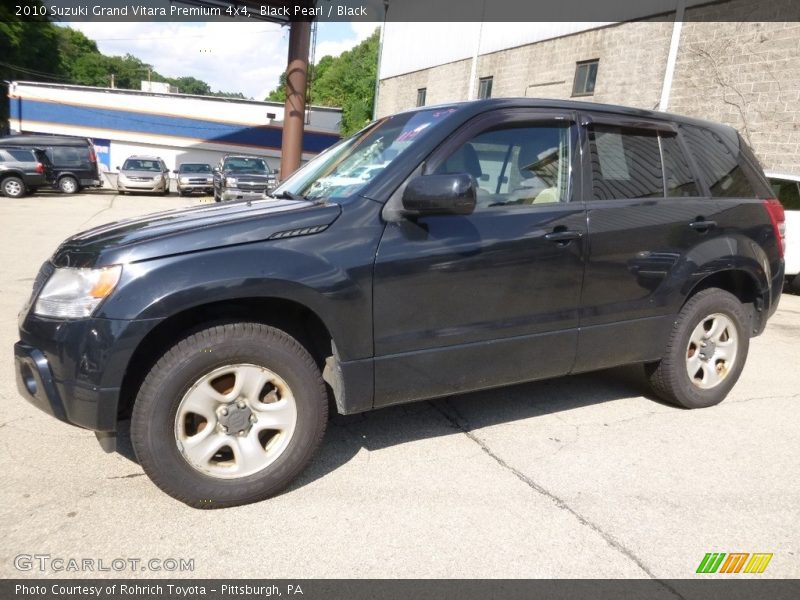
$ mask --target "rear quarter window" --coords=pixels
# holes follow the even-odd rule
[[[88,154],[88,152],[84,152],[82,153],[80,148],[72,147],[60,147],[56,146],[51,148],[48,152],[50,158],[54,165],[68,167],[76,167],[84,164],[83,154]]]
[[[22,162],[35,162],[36,160],[32,152],[27,150],[7,150],[8,154],[11,156],[11,160]]]
[[[703,179],[710,192],[712,197],[743,198],[755,198],[759,197],[747,172],[748,167],[740,153],[740,147],[741,141],[736,137],[731,139],[731,145],[735,146],[735,150],[725,143],[718,134],[707,128],[689,125],[680,125],[685,141],[699,168],[699,174]]]

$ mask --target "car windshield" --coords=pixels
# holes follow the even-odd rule
[[[127,171],[150,171],[161,172],[161,166],[158,161],[146,159],[127,159],[123,165],[122,170]]]
[[[184,164],[179,167],[179,172],[184,173],[211,173],[211,169],[210,165],[206,164]]]
[[[452,106],[399,114],[381,119],[349,138],[326,150],[295,173],[273,192],[273,196],[301,196],[311,200],[330,197],[348,197],[355,194],[374,177],[394,161],[416,142],[431,125],[442,120],[456,110]]]
[[[264,159],[245,157],[230,157],[225,160],[223,168],[226,171],[230,173],[258,173],[269,172]]]

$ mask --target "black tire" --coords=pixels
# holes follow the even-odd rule
[[[326,389],[315,361],[299,343],[282,331],[262,324],[248,323],[233,323],[204,329],[179,341],[161,357],[146,377],[138,393],[132,413],[131,438],[134,450],[144,471],[158,487],[171,496],[193,507],[207,509],[228,507],[260,501],[274,495],[288,485],[307,465],[321,442],[327,425],[328,405]],[[226,479],[203,473],[185,458],[180,448],[176,431],[176,416],[183,397],[188,397],[196,383],[218,370],[241,363],[268,369],[283,379],[290,389],[296,409],[296,420],[286,446],[274,460],[262,469],[249,475]],[[216,423],[211,433],[225,437],[219,430],[221,423]],[[211,457],[216,459],[222,449]]]
[[[58,184],[59,189],[62,193],[69,194],[73,194],[77,193],[80,189],[79,183],[74,177],[70,176],[64,176],[59,179]]]
[[[726,291],[716,288],[709,288],[698,293],[687,301],[674,323],[663,357],[660,361],[646,365],[645,369],[653,392],[665,401],[688,408],[701,408],[713,406],[724,400],[739,378],[747,358],[750,337],[749,320],[745,309],[739,299]],[[717,384],[709,389],[703,389],[693,382],[693,374],[689,373],[689,357],[699,351],[698,359],[702,357],[702,350],[690,346],[691,335],[703,323],[709,323],[715,313],[727,317],[736,334],[736,353],[731,365],[721,362],[716,370],[726,373]],[[709,367],[709,362],[700,362],[704,370]]]
[[[2,193],[7,197],[14,198],[19,198],[25,196],[27,190],[23,180],[15,176],[10,176],[4,178],[0,184],[0,188],[2,189]]]

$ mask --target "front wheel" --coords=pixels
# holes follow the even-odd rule
[[[278,329],[255,323],[236,323],[208,328],[181,340],[163,355],[146,377],[135,401],[131,425],[131,440],[140,463],[147,475],[167,494],[196,508],[220,508],[260,501],[278,492],[291,482],[309,462],[322,439],[327,424],[328,402],[324,384],[315,361],[298,342]]]
[[[652,388],[655,394],[665,400],[689,408],[702,408],[718,404],[727,396],[741,374],[749,350],[749,320],[742,304],[735,296],[721,289],[709,288],[698,293],[687,301],[676,319],[662,359],[645,367]]]

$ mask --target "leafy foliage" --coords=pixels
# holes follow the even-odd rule
[[[373,34],[358,45],[337,57],[323,56],[313,68],[308,103],[317,105],[341,107],[343,111],[341,130],[343,135],[348,135],[360,129],[372,119],[379,46],[379,33],[377,29]],[[284,102],[286,97],[286,77],[284,72],[280,78],[278,87],[267,96],[266,100]]]

